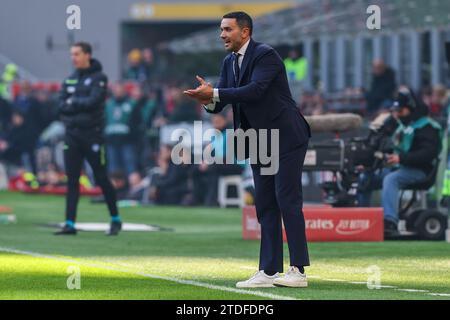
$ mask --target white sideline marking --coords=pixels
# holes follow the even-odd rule
[[[444,293],[428,293],[428,295],[437,296],[450,297],[450,294]]]
[[[255,291],[233,288],[196,281],[161,276],[140,272],[134,272],[130,270],[121,268],[82,261],[61,256],[53,256],[34,252],[18,250],[9,248],[0,247],[0,252],[5,252],[55,260],[70,263],[75,263],[80,265],[118,272],[126,273],[150,278],[163,280],[210,289],[231,292],[241,294],[253,295],[276,300],[300,300],[297,298],[272,294],[259,291]],[[402,289],[395,286],[381,285],[380,288],[389,288],[398,291],[417,293],[422,293],[433,296],[450,297],[450,293],[430,293],[429,290],[417,289]],[[322,277],[312,275],[307,278],[320,279],[332,282],[344,282],[352,284],[367,284],[367,282],[353,281],[338,279],[320,278]]]
[[[397,288],[399,289],[394,289],[398,291],[411,292],[419,292],[428,293],[429,291],[430,290],[414,289],[401,289]]]
[[[322,280],[326,281],[335,282],[347,282],[347,281],[340,279],[323,278]]]
[[[395,286],[385,285],[381,285],[378,287],[382,288],[393,289],[397,291],[416,293],[422,293],[433,296],[450,297],[450,293],[432,293],[431,294],[429,290],[419,289],[405,289],[399,288]],[[324,281],[337,282],[343,282],[353,284],[366,285],[367,283],[368,282],[358,281],[350,281],[339,279],[322,278],[319,276],[308,276],[308,278],[313,278],[320,279]]]
[[[68,263],[74,263],[85,266],[101,269],[137,275],[149,278],[164,280],[181,284],[189,285],[216,290],[257,296],[277,300],[299,300],[296,298],[287,296],[277,295],[259,291],[240,289],[206,283],[197,281],[180,279],[176,278],[161,276],[140,272],[135,272],[122,268],[111,266],[103,265],[95,263],[91,263],[75,259],[62,256],[56,256],[27,251],[18,250],[10,248],[0,247],[0,252],[4,252],[16,254],[25,255],[41,258],[56,260]]]

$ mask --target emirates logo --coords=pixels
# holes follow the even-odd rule
[[[334,226],[333,220],[325,219],[310,219],[305,221],[306,227],[306,229],[319,230],[331,230],[335,227]]]
[[[336,233],[343,235],[353,235],[361,233],[369,229],[370,227],[370,220],[366,219],[353,219],[351,220],[340,220],[336,228]]]

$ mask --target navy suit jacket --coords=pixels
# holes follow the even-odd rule
[[[277,52],[271,47],[265,44],[256,42],[251,39],[244,56],[240,70],[239,83],[235,84],[233,68],[234,57],[231,53],[224,58],[219,81],[217,85],[220,102],[216,102],[214,110],[205,109],[211,113],[218,113],[228,104],[233,105],[234,121],[234,128],[246,130],[251,128],[256,129],[280,129],[280,154],[294,148],[303,145],[311,135],[309,126],[297,107],[295,102],[292,98],[283,61]],[[239,117],[235,116],[239,109]]]

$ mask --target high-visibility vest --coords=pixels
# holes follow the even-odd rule
[[[306,76],[307,75],[308,63],[307,59],[305,57],[294,60],[290,58],[285,58],[284,63],[288,77],[290,80],[294,80],[299,81],[303,80]]]
[[[7,64],[3,73],[0,79],[0,97],[1,97],[7,100],[11,100],[11,95],[10,88],[11,84],[15,79],[17,75],[17,67],[14,63],[10,63],[8,64]]]

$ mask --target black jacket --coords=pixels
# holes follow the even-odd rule
[[[20,165],[21,161],[21,155],[25,152],[29,152],[35,149],[35,140],[28,124],[24,122],[21,126],[12,126],[6,134],[4,138],[8,144],[8,148],[2,152],[0,152],[0,158],[15,164]]]
[[[96,133],[102,135],[104,127],[104,115],[105,101],[107,93],[107,76],[103,73],[101,64],[96,59],[91,59],[90,67],[86,69],[78,69],[69,77],[63,82],[59,99],[59,112],[68,132],[75,131],[91,134]]]
[[[427,125],[420,129],[416,129],[411,147],[408,152],[400,154],[400,164],[406,166],[423,170],[426,174],[430,173],[433,168],[433,160],[437,158],[440,151],[441,141],[439,131],[434,128],[430,125]],[[422,117],[428,115],[428,110],[425,104],[419,103],[418,108],[412,115],[412,121],[416,121]]]
[[[369,112],[374,112],[378,111],[385,100],[393,100],[396,88],[395,71],[388,67],[387,67],[384,73],[378,76],[373,76],[371,87],[367,97],[367,107]]]
[[[0,138],[5,135],[10,125],[11,121],[12,107],[10,103],[6,100],[1,97],[0,98]]]

